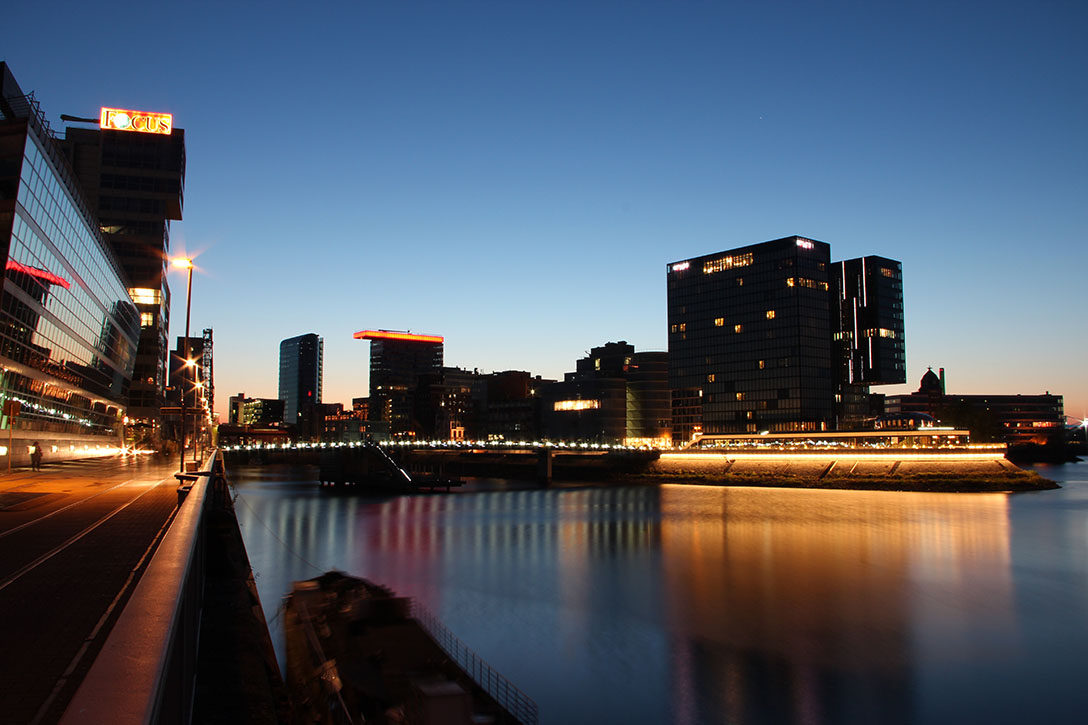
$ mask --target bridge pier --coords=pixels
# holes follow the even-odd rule
[[[537,451],[538,462],[537,460],[537,479],[540,484],[548,485],[552,482],[554,451],[549,448],[542,448]]]

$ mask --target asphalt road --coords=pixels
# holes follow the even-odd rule
[[[146,455],[104,458],[45,465],[41,473],[22,469],[0,476],[0,721],[7,723],[56,722],[86,672],[176,509],[176,461]]]

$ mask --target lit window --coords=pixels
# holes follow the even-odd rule
[[[758,368],[762,370],[763,369],[765,369],[765,360],[759,360],[758,363]]]
[[[775,317],[775,310],[767,310],[766,313],[766,319],[774,319]]]
[[[880,270],[881,275],[890,278],[894,278],[898,277],[894,270],[887,268],[881,267]]]
[[[737,323],[734,327],[734,333],[738,333],[742,332],[742,325]]]
[[[786,279],[786,283],[787,287],[794,287],[795,285],[795,278],[791,277],[790,277]]]
[[[566,400],[564,401],[555,401],[554,408],[555,411],[576,411],[592,409],[599,409],[602,403],[598,400]]]
[[[724,324],[724,318],[720,317],[719,318],[715,318],[714,323],[716,327],[722,327]]]
[[[741,401],[745,399],[745,393],[741,392],[736,392],[735,395],[736,400]]]
[[[144,312],[146,313],[141,313],[141,327],[152,327],[154,324],[155,317],[154,313],[148,313]]]
[[[735,268],[747,266],[752,264],[754,260],[753,253],[747,253],[745,254],[728,256],[705,262],[703,266],[703,270],[704,274],[711,274],[729,270]]]
[[[153,305],[157,305],[161,303],[161,290],[142,288],[130,288],[129,293],[133,300],[136,304]]]
[[[707,375],[707,383],[711,383],[715,382],[716,376],[712,373]]]

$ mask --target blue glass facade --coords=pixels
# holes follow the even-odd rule
[[[0,253],[3,257],[4,273],[0,294],[0,399],[20,401],[21,410],[14,420],[2,419],[4,429],[13,423],[13,437],[26,442],[38,440],[58,457],[92,444],[117,445],[121,440],[125,400],[130,384],[141,320],[117,264],[99,234],[97,221],[88,211],[48,128],[33,103],[10,93],[14,83],[5,67],[0,69],[5,77],[3,102],[0,106]]]

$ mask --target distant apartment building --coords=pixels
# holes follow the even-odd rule
[[[384,330],[364,330],[355,333],[354,338],[370,341],[370,376],[369,415],[371,420],[383,423],[388,427],[387,435],[392,438],[422,438],[434,430],[434,421],[420,419],[420,411],[429,409],[418,399],[421,376],[440,375],[443,367],[443,337]]]
[[[314,332],[282,340],[280,345],[279,356],[279,377],[278,396],[284,403],[284,424],[298,427],[306,416],[306,422],[312,422],[312,412],[307,408],[322,403],[323,360],[323,339]]]
[[[637,352],[625,340],[590,349],[588,356],[576,361],[576,370],[565,375],[563,381],[542,386],[542,427],[544,437],[555,440],[578,440],[614,444],[623,443],[631,445],[670,445],[672,436],[671,401],[668,376],[668,355],[662,352]]]
[[[38,441],[49,460],[78,457],[101,446],[122,445],[126,410],[140,332],[140,315],[129,293],[125,274],[101,232],[99,222],[33,95],[22,92],[6,63],[0,62],[0,256],[5,267],[0,288],[0,401],[4,402],[0,424],[10,432],[0,444],[0,458],[21,466],[29,460],[29,445]]]
[[[173,127],[173,118],[165,114],[103,108],[98,128],[68,127],[61,145],[71,162],[91,210],[97,216],[100,232],[118,259],[125,275],[131,297],[139,309],[140,335],[128,405],[129,418],[157,429],[168,383],[168,337],[170,310],[170,291],[167,274],[170,252],[170,222],[182,219],[186,162],[184,129]]]
[[[865,257],[832,265],[830,245],[797,235],[671,263],[667,267],[669,374],[676,438],[679,442],[700,434],[822,431],[861,425],[868,413],[869,386],[901,381],[905,373],[901,270],[898,262],[878,257]]]

